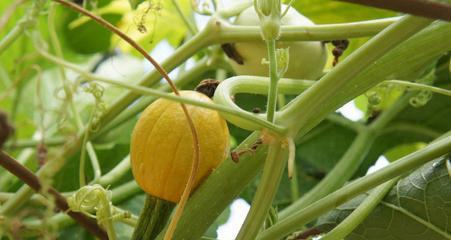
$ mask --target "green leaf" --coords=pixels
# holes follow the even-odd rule
[[[59,7],[57,17],[57,27],[59,35],[61,38],[63,43],[63,47],[71,50],[76,53],[83,54],[91,54],[100,52],[104,52],[110,49],[112,32],[99,25],[99,24],[85,17],[81,17],[79,13],[67,8]],[[117,6],[108,5],[104,6],[107,2],[104,1],[95,11],[99,12],[101,17],[115,26],[122,17],[122,10]]]
[[[364,222],[359,225],[345,240],[359,240],[363,239],[367,240],[378,239],[434,240],[451,239],[451,232],[448,221],[451,217],[451,186],[449,176],[445,164],[445,159],[441,159],[430,162],[399,181],[379,205],[373,211]],[[322,229],[326,231],[340,222],[347,216],[365,199],[365,194],[356,198],[332,211],[328,214],[320,218],[318,222]]]

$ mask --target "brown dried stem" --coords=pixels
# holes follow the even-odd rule
[[[448,4],[435,1],[417,0],[360,0],[339,0],[341,1],[353,3],[375,7],[385,9],[407,13],[420,16],[434,19],[438,19],[447,21],[451,21],[451,4]]]
[[[67,202],[64,196],[61,195],[58,191],[51,187],[48,187],[47,193],[53,196],[55,203],[57,207],[60,211],[64,212],[77,222],[88,231],[100,239],[108,240],[108,237],[105,231],[98,225],[94,219],[89,218],[83,214],[78,212],[74,212],[70,210]],[[36,192],[40,193],[42,189],[42,185],[38,177],[7,154],[3,151],[0,151],[0,165],[10,172],[16,176]]]

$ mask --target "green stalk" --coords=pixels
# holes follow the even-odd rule
[[[321,238],[323,240],[330,240],[343,239],[353,231],[357,226],[361,224],[380,202],[396,183],[400,177],[397,177],[379,186],[372,191],[369,195],[350,215],[331,231]]]
[[[334,167],[327,175],[327,176],[305,195],[300,199],[282,210],[279,214],[279,219],[281,220],[286,218],[295,211],[299,209],[302,209],[343,186],[355,173],[371,148],[374,141],[377,136],[373,131],[363,130],[357,136],[349,148]]]
[[[356,196],[389,180],[419,167],[425,163],[448,153],[451,148],[451,136],[447,137],[435,142],[420,150],[404,157],[392,163],[388,166],[374,173],[361,178],[328,195],[328,196],[294,213],[288,217],[280,221],[270,228],[264,231],[258,236],[257,240],[269,240],[278,239],[286,235],[296,231],[303,227],[307,223],[330,210],[337,207]]]
[[[118,180],[128,172],[130,168],[130,155],[128,155],[120,162],[109,172],[100,177],[97,182],[98,183],[103,186],[107,186],[114,183]]]
[[[42,142],[39,140],[40,141],[33,139],[22,139],[24,140],[19,139],[19,140],[10,141],[5,144],[4,148],[8,150],[11,149],[26,148],[30,148],[35,147]],[[49,147],[58,146],[62,145],[67,141],[63,138],[57,137],[54,138],[45,138],[44,140],[44,144]]]
[[[289,126],[293,132],[303,135],[315,126],[331,112],[371,87],[384,80],[383,78],[393,71],[398,70],[398,64],[391,63],[383,72],[379,70],[377,75],[373,72],[371,77],[364,75],[369,73],[369,68],[376,72],[375,68],[388,63],[387,58],[391,61],[397,60],[401,62],[403,61],[393,54],[385,54],[396,47],[408,49],[414,44],[417,49],[421,43],[417,41],[411,41],[410,45],[405,44],[398,46],[399,44],[430,24],[432,20],[410,16],[406,16],[396,23],[387,28],[364,45],[352,54],[323,77],[313,86],[287,105],[287,106],[280,116],[283,120],[284,125]],[[431,61],[430,57],[422,60],[425,61]],[[423,33],[416,36],[423,36],[426,34]],[[444,51],[443,46],[439,51]],[[384,57],[385,61],[379,58]]]
[[[427,85],[423,84],[406,81],[398,80],[386,80],[388,81],[384,81],[384,83],[392,83],[397,85],[404,86],[414,89],[418,90],[422,90],[429,91],[451,97],[451,90],[446,89],[432,86]]]
[[[34,0],[32,7],[22,19],[18,21],[17,25],[0,41],[0,57],[4,51],[9,48],[9,46],[15,42],[25,31],[26,30],[32,28],[36,25],[39,14],[46,2],[47,1],[41,0],[36,0],[35,2]]]
[[[285,158],[286,153],[281,146],[281,142],[276,141],[270,145],[266,159],[261,180],[259,184],[249,212],[240,230],[236,239],[239,240],[255,239],[267,215],[272,202],[277,192],[278,187],[283,174],[284,168],[286,164]]]
[[[263,163],[262,158],[262,150],[258,149],[254,157],[250,158],[246,158],[239,163],[235,164],[229,160],[223,162],[195,192],[188,203],[185,213],[182,218],[174,239],[183,239],[184,236],[189,236],[196,240],[206,231],[208,227],[215,219],[231,202],[258,172]],[[355,79],[352,90],[348,86],[342,94],[351,94],[350,98],[354,97],[364,92],[369,85],[374,86],[380,77],[382,81],[388,74],[401,73],[409,73],[413,69],[417,70],[434,60],[436,56],[447,50],[451,47],[446,40],[451,38],[451,28],[449,24],[445,23],[437,23],[422,31],[376,62],[372,64]],[[252,81],[250,77],[242,76],[230,79],[221,83],[215,95],[215,102],[219,97],[222,101],[229,102],[228,94],[232,93],[237,90],[237,86],[232,86],[236,80],[237,83],[242,78]],[[258,83],[258,78],[254,78],[255,85],[248,84],[248,86],[240,85],[240,90],[252,92],[253,89],[267,90],[267,85]],[[336,104],[330,107],[328,114],[343,104],[335,102],[336,96],[327,101]],[[279,81],[279,91],[282,91],[284,85]],[[248,146],[252,143],[250,139],[244,142]],[[231,120],[233,116],[229,115],[226,120]],[[424,50],[419,52],[417,51],[420,46]],[[255,133],[251,136],[254,138],[259,135]],[[340,81],[340,79],[334,79],[331,84],[334,85],[333,81]],[[276,114],[276,120],[282,117]],[[363,87],[359,82],[366,83]],[[316,100],[316,98],[312,98],[311,101]],[[190,221],[195,218],[197,221]],[[229,104],[233,105],[233,101]]]
[[[256,237],[268,213],[268,211],[276,194],[282,176],[286,161],[284,158],[284,151],[282,151],[281,142],[273,140],[274,142],[270,143],[269,149],[263,170],[262,178],[258,186],[256,194],[255,194],[248,214],[240,230],[236,239],[240,240],[253,239]],[[274,122],[275,118],[275,113],[277,104],[278,88],[277,84],[279,80],[278,69],[278,60],[276,57],[276,40],[272,39],[266,40],[267,46],[267,50],[269,61],[269,68],[270,84],[268,94],[266,117],[269,122]]]
[[[144,207],[141,213],[139,219],[131,240],[155,239],[165,226],[171,214],[175,204],[158,198],[153,196],[147,195]]]
[[[88,140],[89,136],[89,129],[88,132],[83,138],[82,148],[82,152],[80,160],[79,175],[80,186],[86,185],[85,170],[85,162],[86,150],[90,158],[93,169],[94,175],[94,179],[98,179],[101,175],[101,171],[98,159],[93,146],[91,142]],[[70,85],[67,80],[65,70],[63,65],[59,65],[59,71],[64,91],[78,130],[82,129],[85,127],[82,120],[80,115],[73,101],[73,92]],[[57,3],[51,1],[50,5],[50,9],[48,17],[48,25],[50,41],[52,45],[55,52],[56,56],[62,59],[64,58],[63,53],[56,31],[55,23],[56,21],[56,11]],[[91,113],[90,121],[92,121],[93,113]]]
[[[268,94],[267,109],[267,120],[270,122],[274,122],[274,117],[276,109],[277,103],[277,85],[279,78],[277,71],[277,67],[276,50],[276,41],[274,40],[267,40],[267,50],[269,61],[270,68],[269,66],[270,85]]]
[[[330,24],[324,24],[312,26],[281,26],[281,35],[278,41],[319,41],[365,37],[372,36],[379,33],[385,28],[399,20],[399,16],[394,18],[389,18],[374,20],[348,23]],[[260,27],[256,26],[241,26],[233,25],[218,19],[221,26],[214,37],[214,43],[240,42],[261,41],[261,34]]]
[[[358,132],[358,134],[351,145],[335,166],[320,183],[319,183],[304,196],[300,199],[281,211],[279,215],[279,219],[283,219],[289,216],[291,213],[304,208],[316,201],[326,196],[330,193],[340,188],[354,175],[372,147],[375,140],[386,126],[408,105],[409,101],[408,101],[415,93],[411,93],[404,96],[388,109],[381,114],[370,126],[362,126]]]

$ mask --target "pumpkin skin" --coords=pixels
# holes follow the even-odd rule
[[[139,185],[146,193],[174,203],[179,201],[189,177],[194,156],[193,139],[186,117],[179,103],[160,98],[148,106],[144,111],[133,130],[130,150],[132,171],[135,179]],[[199,137],[200,160],[194,186],[198,186],[202,181],[214,169],[227,157],[229,149],[229,131],[225,120],[216,111],[198,107],[187,105],[186,106],[192,118]],[[206,95],[193,91],[180,91],[181,96],[205,102],[212,102]]]
[[[289,48],[289,65],[284,77],[290,78],[315,80],[321,76],[325,65],[327,61],[327,50],[323,43],[316,41],[276,41],[277,48]],[[263,40],[258,42],[239,42],[234,44],[235,51],[242,57],[243,64],[239,64],[230,58],[229,61],[236,74],[241,75],[268,76],[268,64],[262,64],[262,59],[268,59],[267,54],[267,47]],[[313,26],[314,23],[298,12],[294,8],[290,8],[285,16],[281,20],[281,24],[285,26],[294,25],[309,26]],[[250,7],[238,15],[234,23],[235,25],[248,26],[260,26],[260,21],[254,7]],[[282,5],[282,12],[286,7],[286,5]]]

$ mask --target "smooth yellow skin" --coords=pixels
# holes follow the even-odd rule
[[[321,76],[327,60],[327,49],[321,42],[309,41],[289,41],[285,42],[277,41],[277,48],[289,48],[289,65],[284,77],[298,79],[304,79],[315,80]],[[266,46],[263,40],[258,42],[241,42],[234,45],[235,49],[243,58],[244,65],[237,64],[233,59],[229,61],[234,71],[239,75],[269,76],[268,64],[262,64],[262,59],[268,59]],[[312,26],[314,23],[299,13],[294,8],[290,8],[285,16],[281,20],[282,25],[291,25]],[[237,25],[256,26],[260,26],[260,21],[254,7],[250,7],[242,12],[233,23]],[[282,9],[285,9],[285,4]]]
[[[138,121],[132,133],[131,148],[131,160],[132,170],[135,180],[146,193],[175,203],[179,201],[188,180],[194,156],[193,139],[187,120],[179,103],[163,99],[159,99],[147,107]],[[215,111],[203,108],[186,105],[192,118],[199,137],[200,149],[200,162],[194,186],[198,185],[227,157],[229,149],[229,131],[225,120]],[[180,91],[182,96],[205,102],[212,102],[206,95],[193,91]]]

